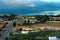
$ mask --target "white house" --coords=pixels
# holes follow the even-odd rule
[[[57,38],[55,37],[49,37],[49,40],[57,40]]]
[[[0,24],[4,22],[4,20],[2,19],[0,19]]]
[[[22,30],[21,33],[23,34],[27,34],[35,31],[31,30]],[[12,34],[20,34],[20,30],[19,32],[15,32]]]
[[[56,37],[49,37],[49,40],[60,40],[60,38]]]
[[[30,23],[34,24],[37,20],[33,19],[29,19]]]
[[[0,19],[0,22],[3,22],[3,19]]]

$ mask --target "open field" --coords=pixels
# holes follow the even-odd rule
[[[0,30],[2,28],[3,24],[0,24]]]
[[[53,28],[57,30],[60,30],[60,21],[49,21],[43,24],[40,24],[32,25],[32,27],[38,30],[39,29],[45,29],[43,28],[53,29]]]
[[[53,29],[54,27],[56,30],[60,30],[60,21],[49,21],[43,24],[39,23],[41,24],[35,24],[30,27],[31,26],[15,26],[17,27],[13,28],[13,31],[16,31],[16,29],[23,28],[23,30],[41,30],[39,29],[43,30],[45,28],[51,29],[49,28]]]
[[[60,27],[60,21],[48,21],[44,24],[46,24],[50,26]]]

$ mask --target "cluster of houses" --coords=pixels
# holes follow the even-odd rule
[[[60,21],[60,17],[50,17],[50,21]]]
[[[18,24],[22,25],[24,22],[24,21],[28,22],[29,19],[30,23],[34,24],[37,20],[36,19],[36,18],[32,16],[33,17],[24,17],[26,18],[22,17],[18,17],[17,21],[17,25]]]
[[[15,19],[16,20],[16,24],[21,25],[24,23],[24,17],[17,17],[19,18]]]
[[[44,31],[48,30],[52,30],[52,31],[57,29],[53,27],[52,27],[50,28],[46,28],[40,29]]]

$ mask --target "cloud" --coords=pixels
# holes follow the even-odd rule
[[[37,5],[33,4],[28,4],[25,6],[34,7]]]
[[[45,2],[49,2],[50,4],[51,0],[39,0]]]
[[[11,4],[12,3],[30,3],[36,1],[40,1],[38,0],[0,0],[1,1],[5,3]]]
[[[31,2],[31,0],[1,0],[2,2],[10,4],[13,3],[18,3],[16,4],[20,3]]]
[[[20,5],[30,7],[35,7],[36,5],[32,2],[37,1],[39,0],[0,0],[5,4],[3,5],[8,5],[6,6],[13,7],[11,6],[15,7]]]
[[[5,3],[6,4],[21,4],[30,3],[39,1],[48,2],[60,2],[59,0],[0,0],[1,1]]]

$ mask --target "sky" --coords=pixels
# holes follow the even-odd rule
[[[60,2],[59,0],[0,0],[1,4],[8,5],[9,4],[13,5],[20,4],[24,4],[25,3],[26,4],[34,2],[42,1],[43,2]]]
[[[0,14],[5,12],[5,13],[10,13],[10,12],[13,12],[14,13],[24,14],[25,15],[25,14],[32,14],[33,13],[33,14],[37,14],[44,10],[46,11],[48,9],[48,10],[60,10],[60,0],[0,0]],[[45,9],[46,9],[46,10]],[[27,11],[28,11],[28,12]]]
[[[60,0],[0,0],[0,2],[4,3],[8,4],[6,3],[10,4],[13,3],[11,4],[16,4],[25,3],[29,3],[37,1],[35,2],[39,1],[48,2],[60,2]]]

